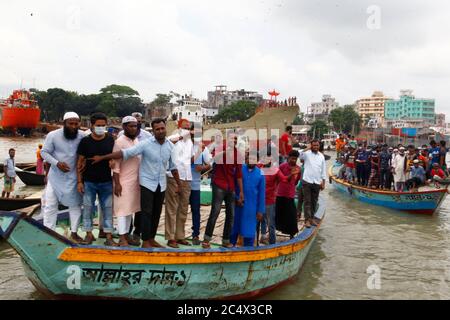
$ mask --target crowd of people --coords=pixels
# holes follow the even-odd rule
[[[343,165],[337,176],[352,184],[356,184],[360,186],[384,190],[391,190],[399,192],[413,191],[417,191],[419,187],[432,184],[437,188],[449,184],[449,173],[446,162],[446,157],[448,150],[445,141],[440,141],[439,145],[436,141],[431,141],[429,145],[423,145],[419,147],[412,145],[404,146],[400,144],[392,148],[386,144],[369,145],[362,143],[356,145],[351,143],[349,139],[342,133],[336,141],[338,160]]]
[[[314,217],[318,204],[319,191],[325,189],[326,169],[324,155],[319,151],[320,141],[312,141],[310,147],[300,152],[293,150],[282,142],[283,156],[279,157],[274,135],[259,153],[244,148],[245,155],[241,155],[236,132],[228,132],[224,140],[218,137],[206,147],[199,131],[188,120],[180,119],[176,132],[168,138],[164,119],[156,119],[151,122],[152,134],[142,128],[142,115],[137,113],[123,118],[122,123],[123,130],[115,137],[107,133],[108,118],[103,113],[96,113],[91,116],[91,128],[86,132],[80,130],[80,118],[75,112],[69,112],[64,115],[62,128],[49,133],[37,152],[40,170],[45,169],[47,175],[42,208],[45,227],[56,230],[59,203],[68,207],[70,219],[70,239],[78,244],[90,245],[95,241],[93,220],[95,213],[99,211],[99,238],[105,238],[105,246],[141,246],[145,248],[157,248],[164,247],[156,239],[162,209],[165,205],[165,238],[167,247],[176,248],[180,246],[200,245],[205,249],[210,248],[218,218],[225,202],[225,216],[221,246],[228,248],[238,245],[251,246],[255,243],[273,244],[277,241],[276,230],[292,238],[298,233],[298,221],[303,210],[306,228],[318,225],[321,220]],[[201,179],[207,176],[211,179],[212,203],[202,240],[201,235],[200,191]],[[5,169],[9,177],[14,177],[14,151],[11,150]],[[189,210],[192,215],[192,237],[184,234]],[[80,237],[78,233],[81,225],[81,219],[85,238]],[[297,207],[295,202],[296,194],[302,195]],[[115,228],[118,232],[119,242],[115,236]]]

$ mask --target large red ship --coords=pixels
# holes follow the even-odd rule
[[[33,100],[31,93],[29,91],[20,89],[22,90],[14,90],[11,96],[5,100],[0,100],[0,125],[3,129],[14,132],[18,131],[27,134],[31,129],[35,129],[38,125],[40,117],[40,109],[37,103],[37,101]]]

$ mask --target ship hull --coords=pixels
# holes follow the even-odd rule
[[[0,126],[5,129],[23,131],[34,129],[38,126],[39,121],[40,117],[40,108],[8,107],[3,107],[5,108],[0,108]]]

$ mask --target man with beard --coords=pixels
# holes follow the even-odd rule
[[[114,189],[113,208],[114,214],[117,218],[120,239],[119,246],[140,245],[140,241],[130,237],[129,232],[134,213],[140,212],[139,168],[140,164],[140,157],[138,156],[124,161],[120,159],[114,162],[113,175]],[[115,141],[113,152],[119,151],[137,145],[139,141],[137,137],[138,129],[138,122],[136,118],[129,116],[122,119],[124,134]]]
[[[135,113],[132,113],[131,117],[134,117],[137,121],[137,133],[136,137],[137,137],[139,141],[143,141],[144,139],[152,137],[152,134],[149,132],[142,128],[142,114],[138,112],[133,112]],[[118,138],[119,138],[125,134],[125,130],[121,130],[118,134]]]
[[[256,167],[257,161],[257,156],[251,154],[247,159],[247,164],[242,166],[242,177],[244,194],[246,195],[245,202],[237,205],[235,211],[234,223],[230,240],[233,245],[236,246],[238,236],[242,236],[245,247],[250,247],[254,245],[257,223],[257,221],[262,221],[265,213],[265,179],[260,169]],[[237,185],[236,190],[236,200],[239,199],[239,195],[241,191]]]
[[[405,148],[401,147],[398,154],[394,156],[392,163],[394,180],[394,186],[396,191],[399,192],[403,192],[404,190],[406,179],[407,161],[405,153]]]
[[[77,149],[80,142],[84,135],[79,129],[80,125],[80,118],[75,112],[67,112],[63,118],[64,124],[63,128],[50,132],[47,136],[41,152],[42,158],[51,165],[47,178],[47,184],[44,195],[45,203],[43,207],[44,225],[53,230],[56,228],[58,207],[58,203],[68,207],[70,216],[71,232],[70,239],[79,244],[82,240],[77,233],[81,216],[81,206],[82,200],[81,196],[77,191],[77,170],[76,166],[77,160]]]
[[[164,119],[156,119],[152,121],[152,127],[154,136],[141,142],[133,147],[129,148],[106,155],[99,155],[91,158],[93,164],[106,160],[122,158],[126,160],[140,155],[142,156],[139,175],[141,194],[141,209],[142,214],[141,218],[142,234],[142,248],[158,248],[162,247],[155,239],[164,200],[167,183],[167,178],[166,171],[170,170],[178,186],[177,194],[179,191],[181,183],[179,177],[178,172],[172,158],[173,145],[166,137],[166,124]]]

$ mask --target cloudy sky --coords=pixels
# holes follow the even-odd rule
[[[2,0],[0,6],[0,96],[4,97],[14,88],[35,86],[40,89],[58,87],[83,93],[94,93],[106,85],[114,83],[128,85],[138,90],[145,101],[149,101],[159,92],[193,93],[197,97],[206,99],[206,92],[218,84],[228,85],[230,89],[244,88],[265,93],[275,87],[284,97],[297,96],[303,110],[312,102],[320,101],[322,94],[333,94],[341,104],[353,103],[357,98],[370,95],[375,90],[381,90],[390,97],[397,98],[400,89],[413,89],[417,97],[436,98],[436,112],[445,112],[450,123],[450,2],[443,0],[424,1],[352,0],[236,0],[218,1],[214,0],[90,1]]]

